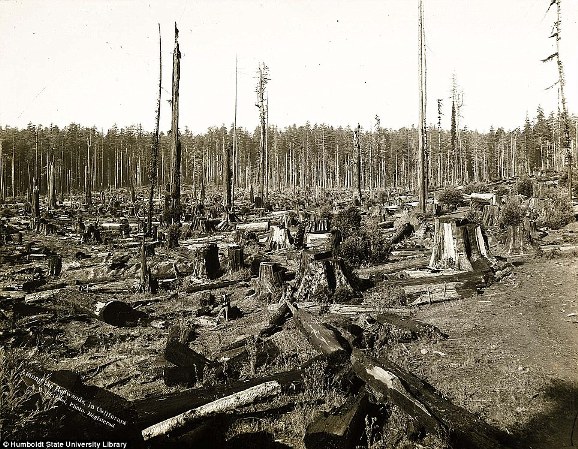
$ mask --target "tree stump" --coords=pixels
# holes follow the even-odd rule
[[[453,218],[435,218],[434,241],[429,266],[433,268],[451,268],[466,271],[485,270],[489,268],[490,264],[490,255],[486,237],[481,226],[471,223],[466,220],[462,220]]]
[[[230,245],[228,248],[228,253],[229,267],[232,272],[236,272],[243,268],[244,264],[243,263],[243,248],[239,245]]]
[[[216,279],[221,273],[218,252],[218,248],[216,243],[210,243],[194,250],[192,255],[193,261],[193,276],[201,278]]]
[[[48,258],[49,265],[49,275],[54,276],[59,276],[62,270],[62,256],[60,255],[53,255]]]
[[[284,280],[284,271],[277,263],[271,262],[261,262],[259,266],[258,289],[260,294],[265,295],[271,295],[271,297],[274,301],[282,292],[282,288]]]
[[[357,280],[354,275],[347,267],[341,258],[336,257],[332,258],[318,259],[312,258],[306,267],[301,267],[302,273],[299,286],[295,294],[296,301],[311,301],[328,302],[331,296],[339,289],[342,294],[346,293],[351,296],[355,296],[357,292]]]
[[[269,238],[269,249],[272,250],[286,249],[291,246],[292,240],[290,233],[288,229],[277,226],[271,226]]]

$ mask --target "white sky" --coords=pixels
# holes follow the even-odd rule
[[[309,122],[340,126],[371,126],[377,113],[384,127],[397,128],[418,123],[417,74],[417,0],[205,0],[201,1],[57,0],[0,0],[0,125],[25,127],[28,122],[63,126],[73,122],[106,129],[116,123],[120,127],[141,123],[145,129],[153,130],[158,78],[158,21],[161,25],[163,41],[163,93],[161,129],[170,129],[170,92],[174,20],[180,28],[181,64],[180,126],[200,133],[210,126],[233,123],[235,54],[239,62],[239,95],[238,124],[251,129],[258,124],[255,88],[257,63],[264,60],[270,68],[270,123],[281,127]],[[428,124],[437,122],[436,98],[444,98],[443,128],[449,128],[451,76],[454,72],[464,93],[463,125],[485,131],[492,125],[508,129],[522,126],[527,111],[532,119],[539,104],[548,112],[557,108],[557,89],[544,90],[557,80],[556,64],[539,61],[554,52],[554,40],[548,38],[556,11],[545,12],[550,0],[424,0],[428,67]],[[578,0],[563,0],[562,56],[566,71],[569,112],[578,113]]]

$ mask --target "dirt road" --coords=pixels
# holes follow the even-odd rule
[[[448,340],[432,343],[416,343],[402,347],[396,355],[399,361],[427,379],[456,403],[479,415],[492,424],[515,436],[522,447],[536,449],[558,449],[578,446],[577,416],[578,412],[578,257],[529,260],[517,268],[510,277],[489,287],[484,294],[465,300],[430,306],[417,314],[419,318],[436,325],[450,336]]]

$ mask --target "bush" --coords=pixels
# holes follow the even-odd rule
[[[506,196],[510,194],[510,188],[503,184],[498,186],[495,189],[495,193],[500,196]]]
[[[538,222],[538,226],[547,227],[551,229],[559,229],[576,220],[575,219],[572,206],[567,193],[559,189],[550,189],[545,192],[539,209]]]
[[[487,184],[483,182],[475,182],[465,186],[463,190],[463,193],[467,194],[476,193],[483,193],[488,191],[489,189]]]
[[[439,193],[437,198],[439,203],[443,204],[447,207],[454,208],[458,206],[463,200],[463,196],[462,192],[458,189],[452,186],[448,186]]]
[[[534,184],[533,180],[526,176],[524,176],[518,180],[514,186],[514,192],[518,194],[529,198],[533,196],[534,188]]]
[[[11,218],[15,216],[15,215],[14,211],[8,208],[4,208],[0,210],[0,218]]]
[[[352,206],[339,212],[333,217],[332,222],[332,227],[339,229],[344,240],[359,233],[362,218],[359,209],[356,207]]]
[[[351,266],[358,266],[368,261],[370,252],[370,242],[365,235],[348,236],[341,244],[339,248],[339,253]]]
[[[500,213],[500,225],[505,227],[508,226],[517,226],[522,222],[523,218],[523,212],[522,207],[518,198],[514,196],[512,197],[507,197],[505,203],[502,207]]]

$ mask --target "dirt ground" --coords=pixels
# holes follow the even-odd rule
[[[492,424],[514,435],[524,448],[547,449],[574,447],[578,444],[578,430],[576,424],[578,412],[578,259],[575,255],[555,259],[529,258],[516,268],[510,277],[489,287],[483,294],[472,298],[427,306],[418,312],[416,317],[437,326],[451,337],[434,343],[409,343],[396,347],[394,358],[420,376],[426,379],[453,401],[480,416]]]

